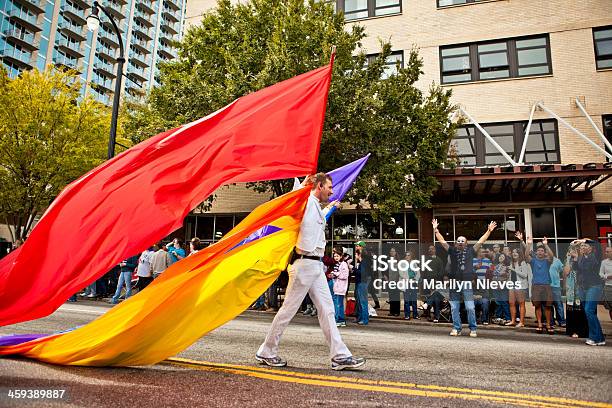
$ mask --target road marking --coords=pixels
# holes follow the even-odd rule
[[[303,373],[299,372],[250,366],[226,364],[178,358],[170,358],[161,363],[208,371],[225,372],[238,375],[242,375],[276,381],[359,390],[436,398],[458,398],[468,400],[483,400],[520,406],[552,408],[557,407],[589,407],[612,408],[612,404],[563,398],[485,390],[399,382],[348,377]]]

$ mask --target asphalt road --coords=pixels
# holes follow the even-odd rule
[[[546,407],[589,406],[612,407],[612,346],[590,347],[580,340],[560,335],[540,335],[528,330],[494,327],[480,329],[478,338],[448,336],[449,326],[397,321],[373,321],[367,328],[351,324],[341,330],[345,341],[354,354],[369,359],[364,370],[356,372],[336,372],[329,369],[328,351],[316,319],[297,315],[284,335],[281,350],[290,367],[274,369],[258,365],[254,359],[254,353],[263,339],[273,317],[270,313],[247,312],[206,336],[176,357],[153,366],[129,368],[98,368],[54,366],[20,358],[0,358],[0,407],[50,406],[125,407],[139,406],[166,407],[202,406],[213,407],[280,407],[347,406],[370,407],[474,407],[513,406]],[[87,323],[106,311],[108,306],[101,303],[84,301],[64,306],[47,318],[0,328],[0,334],[18,333],[51,332]],[[66,390],[58,399],[8,398],[9,390],[35,390]]]

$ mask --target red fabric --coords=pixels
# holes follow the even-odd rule
[[[243,97],[213,114],[187,125],[160,134],[134,147],[91,171],[65,188],[48,209],[21,248],[0,261],[0,326],[42,317],[52,313],[70,296],[106,272],[123,259],[138,253],[180,227],[185,216],[222,184],[296,177],[314,173],[316,167],[332,68],[331,64]]]

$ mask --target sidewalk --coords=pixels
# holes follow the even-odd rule
[[[452,327],[452,323],[448,322],[433,323],[423,316],[419,319],[414,319],[406,320],[402,317],[396,317],[388,316],[389,308],[376,309],[378,316],[370,316],[370,321],[377,321],[394,322],[399,324],[414,325],[443,326]],[[612,322],[607,311],[603,305],[599,305],[598,310],[598,317],[602,326],[605,337],[612,336]],[[526,306],[525,327],[518,329],[522,331],[536,332],[537,324],[535,318],[535,310],[529,302]],[[486,326],[479,325],[479,329],[490,330],[518,330],[514,327],[500,325],[492,323]],[[265,313],[274,315],[276,311],[272,309],[261,311],[247,309],[246,312],[255,313]],[[556,326],[556,331],[559,334],[565,334],[565,328]],[[347,322],[351,321],[352,317],[347,317]]]

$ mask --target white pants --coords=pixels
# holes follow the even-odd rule
[[[297,312],[307,292],[317,310],[319,323],[327,343],[330,348],[330,358],[337,358],[350,357],[351,353],[343,342],[336,324],[334,307],[330,291],[324,274],[323,263],[314,260],[304,259],[299,259],[288,269],[289,279],[284,301],[282,306],[276,315],[269,330],[264,342],[260,347],[257,354],[263,357],[269,358],[277,356],[281,337],[285,329]]]

